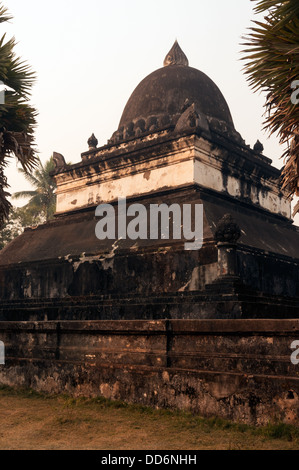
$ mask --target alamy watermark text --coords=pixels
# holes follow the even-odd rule
[[[184,240],[184,246],[185,250],[198,250],[202,247],[203,237],[203,204],[183,204],[181,205],[174,203],[170,205],[164,204],[150,204],[148,209],[142,204],[132,204],[127,206],[126,202],[126,198],[118,198],[117,215],[113,205],[109,204],[101,204],[97,206],[95,215],[102,218],[96,223],[95,233],[97,238],[101,240],[108,239],[114,240],[128,238],[132,240],[143,239],[147,239],[156,240],[160,238],[167,241],[171,238],[175,240]]]

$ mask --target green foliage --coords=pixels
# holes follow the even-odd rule
[[[30,92],[35,79],[35,76],[30,67],[15,55],[14,49],[16,44],[14,37],[6,41],[6,36],[4,33],[0,39],[0,81],[13,90],[5,91],[5,103],[0,105],[0,228],[8,216],[11,205],[7,198],[9,194],[7,191],[8,185],[5,170],[9,157],[14,155],[26,171],[31,171],[36,163],[36,157],[33,146],[34,136],[34,130],[36,123],[36,110],[28,103],[30,96]],[[11,17],[4,6],[0,3],[0,25],[12,18]]]
[[[18,169],[31,184],[34,189],[27,191],[21,191],[13,194],[13,198],[17,199],[22,198],[30,198],[28,203],[21,207],[13,207],[10,211],[8,219],[4,224],[0,233],[0,249],[4,248],[8,243],[21,234],[26,227],[38,225],[45,222],[53,217],[56,207],[56,197],[55,193],[56,187],[54,179],[50,176],[50,172],[54,169],[54,164],[52,156],[44,165],[38,159],[38,165],[32,174],[28,173],[23,169]]]
[[[30,201],[23,208],[31,212],[32,216],[39,217],[45,220],[48,220],[52,218],[56,207],[56,197],[55,193],[56,187],[54,180],[50,174],[54,169],[54,162],[52,157],[43,165],[41,161],[38,158],[38,164],[33,173],[28,173],[23,169],[19,169],[19,172],[23,174],[29,183],[33,186],[34,190],[24,191],[17,192],[13,194],[13,198],[17,199],[30,197]]]
[[[1,230],[0,233],[0,249],[4,248],[7,244],[15,238],[21,233],[22,233],[22,227],[17,216],[16,212],[16,208],[13,208],[10,212],[9,219],[4,225]]]
[[[254,91],[266,91],[266,107],[267,115],[265,121],[265,128],[270,134],[278,133],[281,144],[287,143],[288,147],[282,156],[286,162],[283,171],[283,182],[282,187],[289,189],[289,195],[299,194],[299,105],[292,103],[291,96],[294,91],[291,87],[292,82],[299,79],[299,0],[286,0],[282,1],[270,0],[251,0],[256,2],[255,13],[267,13],[263,22],[255,21],[245,44],[247,48],[243,51],[245,55],[242,59],[246,60],[245,70],[250,85]]]
[[[6,222],[0,232],[0,249],[4,248],[4,247],[23,232],[26,227],[39,225],[45,221],[43,216],[37,213],[36,211],[29,207],[13,207],[10,211],[8,220]]]
[[[262,429],[263,434],[268,437],[272,439],[286,439],[290,441],[297,437],[298,437],[299,433],[298,428],[295,428],[295,427],[285,423],[268,423],[268,425],[263,428]]]

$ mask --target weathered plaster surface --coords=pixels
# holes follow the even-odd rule
[[[291,218],[291,203],[281,191],[278,175],[269,177],[270,165],[260,166],[260,161],[253,162],[249,165],[245,158],[215,147],[205,139],[197,137],[192,137],[174,140],[164,146],[159,145],[150,150],[141,147],[139,157],[134,161],[135,146],[122,151],[118,149],[117,156],[112,158],[113,154],[112,150],[95,155],[102,158],[95,164],[91,159],[86,166],[71,169],[67,172],[61,173],[56,176],[57,184],[57,214],[101,203],[114,201],[119,197],[128,197],[142,195],[163,189],[169,189],[196,183],[201,186],[253,204],[270,212]],[[142,142],[143,147],[149,142]]]
[[[149,170],[146,165],[140,167],[138,173],[128,176],[124,176],[120,178],[91,183],[87,187],[82,180],[78,187],[65,188],[64,192],[60,192],[61,188],[57,193],[57,212],[63,212],[80,208],[86,206],[115,201],[119,198],[144,194],[164,188],[171,188],[182,185],[193,183],[193,161],[185,161],[183,162]]]
[[[299,425],[299,367],[291,363],[291,342],[299,336],[299,320],[160,320],[156,321],[24,322],[0,322],[0,338],[6,345],[6,365],[0,365],[0,383],[15,386],[30,387],[36,390],[51,393],[68,393],[75,396],[103,396],[113,400],[117,399],[159,407],[177,408],[194,411],[206,416],[213,415],[257,425],[266,424],[270,421],[280,420],[286,423]]]

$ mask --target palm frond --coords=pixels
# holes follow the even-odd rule
[[[20,173],[22,173],[34,188],[34,190],[20,191],[13,194],[13,198],[18,199],[25,197],[29,197],[30,199],[28,203],[24,206],[27,210],[31,210],[36,215],[42,215],[47,220],[53,216],[56,206],[56,198],[55,191],[56,187],[54,179],[48,174],[55,168],[52,156],[44,165],[38,158],[38,165],[32,173],[26,173],[24,169],[19,169]]]
[[[12,198],[15,199],[25,198],[30,197],[34,197],[36,195],[36,191],[32,191],[28,190],[27,191],[23,190],[25,191],[21,191],[13,193]]]
[[[286,0],[282,1],[270,0],[251,0],[256,2],[255,10],[258,14],[267,12],[264,21],[254,21],[249,34],[245,39],[242,59],[246,61],[244,68],[250,87],[255,91],[266,91],[264,130],[268,131],[270,135],[278,133],[281,145],[287,144],[287,149],[282,155],[286,163],[282,172],[282,189],[288,191],[289,195],[298,194],[299,182],[299,147],[298,143],[299,127],[299,105],[294,105],[291,98],[293,92],[292,83],[299,78],[299,0]]]
[[[8,9],[1,4],[0,5],[0,23],[8,21],[12,19],[12,16],[8,13]]]
[[[31,92],[32,86],[35,80],[35,75],[32,71],[29,65],[16,56],[14,51],[16,43],[14,38],[7,40],[4,33],[0,39],[0,80],[9,87],[10,91],[5,91],[5,103],[0,106],[0,227],[7,217],[11,206],[7,198],[9,194],[7,191],[8,185],[5,177],[4,170],[8,158],[14,155],[20,163],[25,172],[32,172],[38,162],[34,142],[34,133],[36,125],[36,120],[37,112],[28,102]],[[0,6],[0,24],[12,19],[7,10],[1,3]]]

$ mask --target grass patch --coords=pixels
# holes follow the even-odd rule
[[[299,429],[291,425],[284,423],[268,423],[268,425],[260,429],[261,434],[271,439],[285,439],[289,441],[291,441],[295,439],[299,439]]]
[[[12,388],[12,387],[5,385],[0,385],[0,395],[3,396],[11,396],[27,398],[40,399],[55,399],[61,395],[50,394],[46,394],[41,392],[36,391],[33,389],[25,387]],[[67,397],[67,395],[64,396]]]
[[[186,411],[166,409],[156,409],[142,405],[109,400],[102,397],[89,398],[85,397],[74,398],[66,394],[47,394],[24,388],[11,388],[7,386],[0,386],[0,437],[0,449],[55,449],[166,449],[274,449],[299,449],[299,428],[279,422],[262,427],[256,427],[215,417],[208,418]]]

